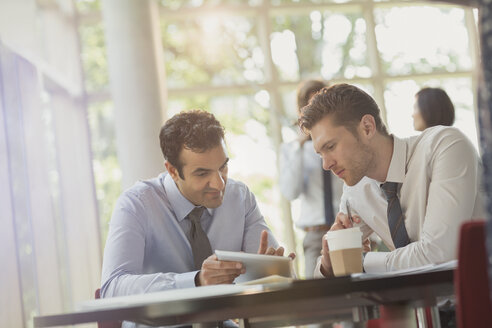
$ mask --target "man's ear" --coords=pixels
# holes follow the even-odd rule
[[[166,169],[175,182],[177,182],[178,181],[180,177],[179,178],[179,173],[176,167],[172,165],[169,161],[165,161],[165,165]]]
[[[360,125],[359,126],[361,130],[362,135],[367,138],[370,139],[374,136],[377,130],[375,120],[373,116],[369,114],[365,114],[361,119]]]

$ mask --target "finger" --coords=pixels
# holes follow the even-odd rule
[[[260,239],[260,243],[258,251],[258,254],[265,254],[267,250],[268,244],[268,232],[265,230],[264,229],[261,233]]]
[[[322,249],[321,254],[328,254],[329,250],[328,244],[325,236],[323,236],[322,241]]]
[[[210,269],[204,270],[204,275],[209,278],[216,278],[226,276],[238,276],[243,273],[245,273],[245,269],[244,268],[242,269]]]
[[[233,261],[228,261],[210,260],[208,259],[204,261],[202,265],[202,269],[211,269],[215,270],[230,269],[239,269],[239,270],[243,268],[243,264],[241,262]]]
[[[352,223],[348,216],[344,213],[340,212],[341,213],[338,213],[334,224],[331,228],[330,230],[336,230],[348,228],[352,227]]]
[[[273,255],[279,256],[283,256],[284,252],[284,248],[282,247],[280,247],[275,250],[275,254]]]
[[[363,251],[366,252],[370,252],[371,250],[371,243],[370,239],[366,239],[365,241],[364,239],[363,246]]]
[[[361,217],[357,215],[353,215],[352,218],[352,219],[354,222],[355,223],[360,223],[362,221]]]
[[[217,277],[214,281],[215,284],[232,284],[235,278],[236,280],[237,276],[238,275],[227,275],[225,276]]]
[[[296,254],[292,252],[293,253],[291,253],[287,256],[293,260],[296,258]]]
[[[239,274],[235,274],[217,275],[204,274],[203,277],[203,281],[202,285],[226,284],[229,284],[233,282],[233,280],[239,276]]]
[[[321,262],[321,266],[320,270],[324,276],[330,276],[332,275],[331,262],[329,255],[329,249],[325,235],[322,239],[322,249],[321,253],[322,255]]]
[[[215,262],[218,262],[218,259],[216,255],[214,254],[213,254],[206,258],[202,264],[201,268],[202,272],[205,268],[215,265]]]
[[[218,261],[218,258],[216,254],[215,253],[211,255],[207,258],[206,258],[204,262],[207,261]]]
[[[265,254],[268,255],[275,255],[276,250],[275,248],[270,246],[270,248],[269,246]]]

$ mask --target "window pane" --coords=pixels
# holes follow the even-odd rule
[[[114,107],[112,101],[91,104],[88,109],[88,118],[90,127],[93,159],[93,168],[100,221],[101,235],[103,243],[105,243],[107,234],[109,227],[109,223],[113,209],[117,199],[121,192],[121,177],[122,175],[117,156],[115,130]]]
[[[101,5],[100,1],[96,0],[78,0],[74,3],[76,3],[76,7],[79,13],[85,13],[93,11],[99,11],[101,6]]]
[[[102,22],[98,24],[90,25],[81,25],[79,29],[81,41],[81,56],[85,77],[85,84],[88,92],[97,91],[106,88],[108,88],[109,84],[106,50]]]
[[[457,8],[421,6],[407,7],[379,8],[375,10],[376,30],[377,41],[382,60],[384,70],[390,75],[399,75],[438,72],[453,72],[471,69],[471,61],[469,50],[467,30],[464,21],[464,10]]]
[[[388,123],[390,132],[395,133],[400,137],[404,137],[419,134],[414,130],[412,116],[415,99],[415,93],[423,87],[439,87],[446,91],[454,105],[456,117],[454,126],[460,129],[471,141],[478,150],[478,145],[471,78],[449,78],[447,79],[432,79],[423,81],[407,80],[389,83],[386,86],[385,97],[387,112]]]
[[[272,18],[272,27],[271,44],[273,60],[279,72],[281,79],[285,81],[295,81],[312,77],[321,77],[326,80],[337,78],[350,79],[356,77],[371,77],[371,70],[368,65],[366,39],[366,25],[360,11],[350,12],[343,12],[320,11],[315,10],[303,15],[277,15]]]
[[[256,6],[261,4],[262,0],[160,0],[161,5],[167,9],[171,10],[184,9],[188,9],[202,7],[214,7],[224,5],[243,5]]]
[[[204,85],[208,86],[221,85],[230,85],[249,82],[264,83],[264,75],[262,70],[264,63],[264,56],[258,41],[255,21],[253,17],[235,16],[225,16],[218,14],[205,14],[196,17],[172,22],[166,21],[162,24],[163,45],[165,53],[167,83],[169,87],[183,87],[195,85]]]
[[[299,4],[307,4],[305,5],[313,4],[334,3],[344,3],[352,1],[353,0],[271,0],[272,5],[278,5]]]

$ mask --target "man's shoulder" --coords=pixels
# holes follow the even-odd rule
[[[238,180],[228,178],[226,192],[229,192],[235,194],[239,193],[243,193],[247,191],[249,191],[249,189],[246,184]]]
[[[449,154],[453,153],[457,156],[463,156],[461,154],[467,154],[473,157],[477,157],[478,155],[476,149],[466,135],[458,129],[454,127],[442,126],[436,126],[424,130],[420,135],[413,137],[407,139],[407,162],[415,158],[413,163],[424,162],[429,163],[445,154]]]
[[[444,126],[436,126],[425,129],[419,136],[410,138],[410,145],[414,144],[413,145],[417,148],[424,148],[430,151],[434,151],[440,148],[446,148],[449,146],[458,142],[462,142],[466,144],[470,148],[474,149],[473,145],[466,135],[456,127]]]
[[[449,136],[456,138],[467,138],[458,128],[450,126],[436,126],[425,129],[421,134],[422,138],[425,139],[431,139],[440,138],[444,137]]]
[[[162,181],[165,174],[161,174],[160,176],[150,179],[137,181],[134,185],[124,191],[121,196],[123,198],[127,198],[135,200],[142,200],[146,198],[158,196],[164,193],[164,189],[163,189],[161,181]]]

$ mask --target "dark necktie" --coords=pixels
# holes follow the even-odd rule
[[[399,248],[405,246],[410,243],[410,241],[406,229],[404,216],[402,212],[401,206],[397,194],[397,190],[398,184],[394,182],[387,182],[381,185],[381,189],[385,195],[388,202],[387,213],[389,227],[391,235],[395,248]]]
[[[189,239],[193,254],[195,267],[196,270],[200,270],[203,262],[206,258],[212,255],[212,251],[209,239],[208,238],[200,223],[200,219],[203,212],[205,208],[201,206],[194,208],[187,216],[191,223],[190,231],[189,235]]]
[[[324,203],[325,221],[327,225],[331,226],[334,222],[334,213],[332,199],[332,191],[331,182],[332,176],[331,171],[322,169],[323,175],[323,193]]]

